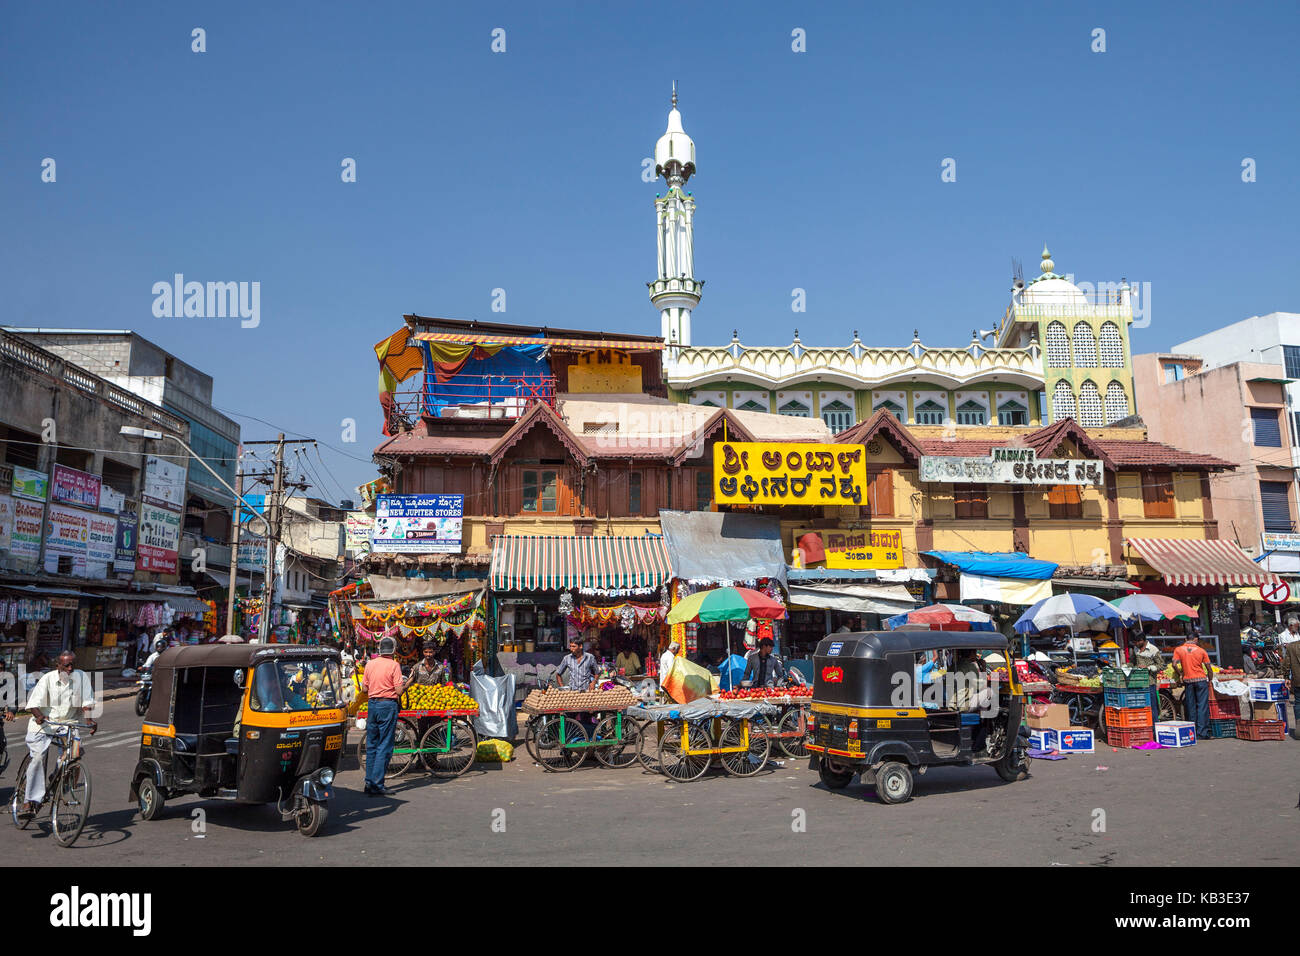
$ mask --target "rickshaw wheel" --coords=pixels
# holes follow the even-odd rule
[[[851,783],[854,772],[841,772],[831,769],[830,762],[823,758],[818,763],[818,768],[820,779],[829,789],[836,790],[843,789]]]
[[[994,764],[996,771],[1001,779],[1007,782],[1017,782],[1027,777],[1027,761],[1023,754],[1013,748],[1008,751],[1006,755]]]
[[[584,746],[574,747],[568,745],[585,744],[588,739],[587,733],[576,714],[565,714],[562,741],[560,714],[546,716],[536,731],[535,749],[538,755],[538,761],[545,770],[553,772],[568,772],[574,770],[584,762],[588,748]]]
[[[771,749],[771,738],[751,727],[748,737],[748,748],[743,751],[719,754],[725,772],[733,776],[751,776],[762,770],[767,764]],[[725,719],[720,734],[719,747],[739,747],[744,739],[744,719]]]
[[[913,788],[913,777],[909,768],[900,761],[887,761],[875,772],[876,792],[882,803],[891,804],[901,804],[911,799]]]
[[[155,820],[161,816],[164,804],[164,799],[152,778],[146,776],[138,783],[137,794],[138,806],[141,818],[146,821]]]
[[[695,755],[684,753],[681,746],[682,720],[666,721],[658,749],[659,769],[664,775],[680,782],[688,782],[702,776],[708,769],[711,759],[709,754]],[[690,750],[704,750],[713,747],[711,736],[706,729],[694,723],[687,724],[688,746]]]
[[[625,716],[622,720],[622,737],[620,742],[594,747],[596,760],[603,765],[615,769],[627,767],[638,761],[643,747],[642,732],[639,722]],[[612,714],[603,718],[595,727],[592,740],[617,740],[616,729],[619,725],[617,715]]]
[[[807,756],[806,738],[801,736],[778,737],[779,748],[788,756],[795,759],[799,759]],[[782,717],[777,726],[778,733],[798,734],[800,719],[800,709],[790,709]]]
[[[475,761],[478,741],[476,733],[469,721],[459,718],[436,721],[425,733],[420,742],[421,758],[427,770],[435,776],[442,778],[454,778],[464,773]],[[444,752],[440,749],[449,744],[451,748]]]
[[[310,802],[306,808],[298,813],[296,820],[296,824],[299,831],[303,836],[310,837],[318,835],[325,823],[328,816],[328,808],[322,803]]]

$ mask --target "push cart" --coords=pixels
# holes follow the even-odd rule
[[[551,772],[569,772],[582,765],[590,751],[601,765],[617,769],[630,766],[638,761],[643,747],[641,723],[626,719],[623,710],[636,698],[622,685],[610,689],[584,692],[538,690],[529,694],[520,710],[529,715],[524,738],[528,754],[545,770]]]
[[[780,708],[764,700],[723,700],[704,698],[685,704],[639,705],[628,709],[624,716],[656,726],[656,744],[643,743],[642,764],[680,782],[689,782],[702,776],[716,759],[731,776],[753,776],[765,768],[771,755],[772,739],[758,727],[763,721],[770,727],[782,718]]]
[[[399,711],[394,736],[394,749],[385,772],[385,779],[400,777],[419,763],[435,777],[453,778],[465,773],[476,761],[478,738],[471,720],[479,714],[477,708],[440,710],[414,709]],[[357,745],[358,762],[364,771],[366,738],[362,723],[360,739]],[[366,720],[367,708],[363,704],[357,715],[359,721]]]
[[[761,715],[754,718],[753,723],[755,730],[764,734],[771,742],[773,749],[778,749],[791,759],[801,759],[807,756],[806,742],[811,701],[811,696],[780,696],[748,698],[742,695],[725,699],[746,702],[760,701],[778,707],[778,714],[774,719]]]

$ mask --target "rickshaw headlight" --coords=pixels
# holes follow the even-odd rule
[[[315,780],[319,785],[327,787],[331,785],[334,778],[334,773],[333,769],[326,767],[318,770],[315,774]]]

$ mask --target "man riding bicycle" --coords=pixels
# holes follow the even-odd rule
[[[74,669],[75,655],[70,651],[65,651],[58,657],[57,668],[41,677],[28,699],[28,710],[31,715],[26,736],[26,743],[31,757],[27,771],[24,816],[34,816],[45,797],[46,783],[43,758],[55,735],[67,733],[65,728],[44,725],[48,723],[66,723],[76,721],[78,710],[85,714],[85,723],[89,725],[93,734],[97,726],[90,714],[95,704],[91,683],[84,671]]]

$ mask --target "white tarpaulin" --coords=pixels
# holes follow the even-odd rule
[[[1029,606],[1052,596],[1052,580],[982,576],[962,572],[960,579],[960,601],[977,600]]]
[[[886,615],[902,613],[917,607],[916,602],[903,585],[890,586],[846,583],[819,585],[804,585],[791,583],[788,588],[790,604],[797,606]]]
[[[483,738],[499,738],[513,741],[517,733],[517,718],[514,703],[516,680],[515,674],[510,673],[498,678],[488,677],[479,662],[471,673],[471,694],[479,705],[479,714],[474,719],[474,730]]]

